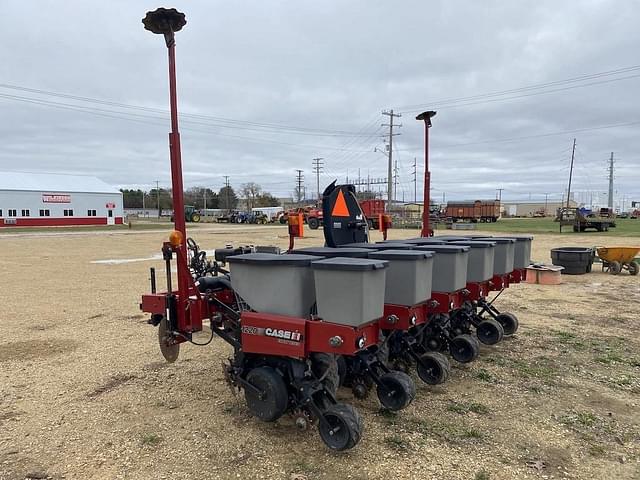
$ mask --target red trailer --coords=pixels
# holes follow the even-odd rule
[[[455,202],[448,202],[446,209],[446,215],[447,221],[455,222],[460,221],[483,222],[496,222],[500,217],[500,200],[475,200],[477,201]]]

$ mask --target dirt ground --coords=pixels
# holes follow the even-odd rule
[[[353,402],[366,419],[364,439],[354,450],[339,455],[325,450],[316,430],[299,432],[287,416],[274,424],[262,424],[249,416],[242,397],[235,395],[224,382],[221,364],[231,351],[219,338],[207,347],[184,346],[179,362],[168,366],[159,354],[155,330],[137,308],[141,294],[148,289],[149,266],[163,267],[158,260],[143,260],[158,253],[166,232],[0,237],[1,338],[0,343],[0,480],[33,478],[76,479],[199,479],[207,478],[332,479],[640,479],[640,278],[602,274],[596,265],[592,274],[565,277],[563,286],[520,285],[509,289],[498,301],[499,308],[517,313],[522,325],[517,335],[492,348],[483,347],[479,360],[467,366],[454,366],[451,379],[441,387],[426,387],[417,380],[418,396],[410,407],[396,415],[380,411],[375,398],[354,402],[346,390],[339,395]],[[206,250],[232,243],[287,245],[285,226],[246,227],[222,225],[197,229],[197,240]],[[605,242],[602,236],[590,234],[536,236],[533,259],[550,263],[549,249],[560,245],[592,245]],[[321,231],[310,231],[298,245],[320,245]],[[607,239],[607,244],[640,245],[640,238]],[[393,230],[392,238],[415,236],[416,231]],[[110,259],[143,259],[128,263],[90,263]]]

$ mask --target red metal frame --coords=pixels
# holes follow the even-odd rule
[[[379,339],[379,330],[378,321],[371,322],[361,326],[355,327],[327,322],[265,313],[251,312],[246,311],[241,314],[242,331],[241,336],[242,349],[245,353],[264,354],[303,358],[314,352],[331,353],[353,356],[359,351],[377,344]],[[362,345],[358,345],[359,339],[363,339]]]
[[[379,323],[379,327],[384,330],[401,330],[405,331],[410,329],[411,327],[425,323],[427,319],[427,304],[423,303],[411,306],[407,306],[390,304],[384,304],[384,315]]]
[[[452,310],[460,308],[465,301],[465,297],[462,290],[448,293],[440,292],[432,292],[432,297],[430,301],[425,304],[426,308],[427,314],[445,314]]]
[[[469,293],[465,296],[465,300],[470,301],[477,301],[482,298],[486,297],[491,290],[490,285],[490,281],[486,281],[482,282],[471,282],[466,284],[466,289]]]

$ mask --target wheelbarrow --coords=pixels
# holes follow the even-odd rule
[[[602,271],[606,271],[613,275],[617,275],[623,270],[627,270],[632,275],[637,275],[640,271],[640,265],[634,260],[636,256],[640,251],[640,247],[626,247],[618,246],[616,247],[597,247],[597,255],[602,261]]]

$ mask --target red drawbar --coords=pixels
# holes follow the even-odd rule
[[[46,217],[20,217],[15,219],[17,223],[11,224],[5,224],[4,219],[0,218],[0,227],[27,227],[31,226],[35,227],[40,226],[75,226],[98,225],[107,225],[107,217],[62,217],[58,218]],[[115,217],[115,224],[119,225],[123,224],[123,217]]]
[[[425,303],[412,306],[406,306],[389,304],[385,304],[384,309],[384,315],[380,322],[380,328],[384,330],[400,330],[405,331],[416,325],[423,324],[426,320]],[[413,323],[411,320],[412,316],[414,319]]]

